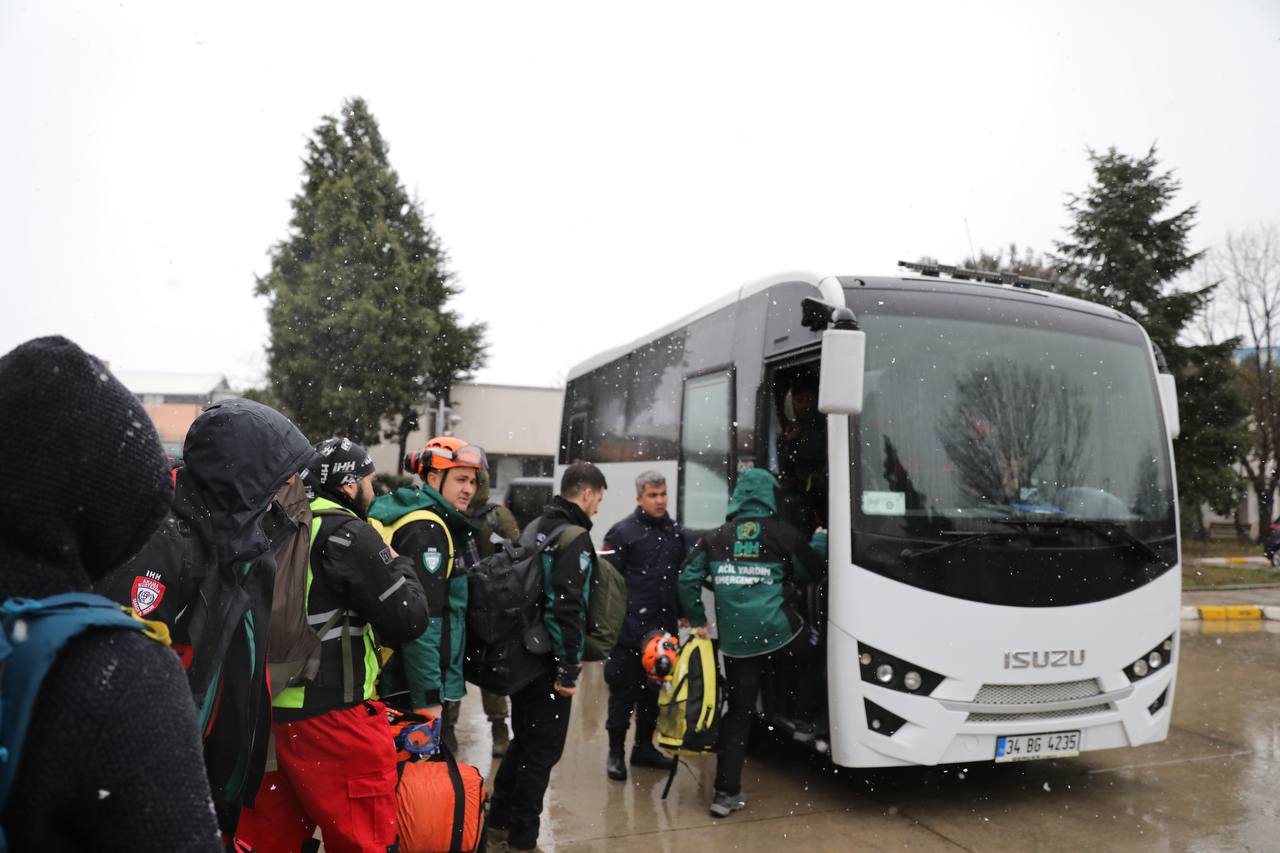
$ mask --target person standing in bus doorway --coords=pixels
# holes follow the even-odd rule
[[[687,549],[684,531],[667,513],[668,492],[664,475],[650,469],[636,478],[637,506],[634,512],[614,525],[604,537],[604,550],[615,552],[610,561],[625,578],[627,587],[627,609],[620,636],[605,665],[605,678],[609,691],[607,730],[609,741],[607,776],[618,781],[626,780],[625,743],[633,708],[636,714],[636,735],[630,758],[631,766],[670,770],[674,760],[661,754],[652,743],[658,717],[657,684],[649,680],[641,662],[641,648],[648,633],[655,630],[677,633],[679,618],[677,582]]]
[[[514,516],[507,507],[490,501],[491,483],[488,468],[482,468],[478,473],[476,493],[472,498],[467,510],[468,517],[477,530],[476,540],[481,560],[493,555],[498,545],[517,540],[520,535],[520,528]],[[491,725],[492,737],[492,757],[499,758],[504,756],[510,741],[507,722],[509,714],[509,704],[506,696],[483,689],[481,695],[484,712]]]
[[[478,472],[488,466],[482,449],[453,436],[433,437],[422,450],[409,453],[404,466],[424,481],[419,488],[404,487],[374,500],[368,516],[380,524],[395,551],[415,561],[431,614],[427,630],[415,640],[405,644],[388,661],[378,683],[379,697],[394,707],[441,717],[446,703],[458,703],[466,693],[463,670],[468,585],[466,569],[479,561],[474,528],[464,514],[476,490]],[[456,736],[445,717],[443,739],[450,751],[457,751]]]
[[[778,458],[780,477],[780,516],[807,532],[817,526],[826,514],[827,492],[827,439],[825,418],[818,410],[818,377],[806,368],[795,379],[789,391],[789,399],[792,418],[788,419],[786,411],[779,412],[786,424],[778,438]]]
[[[511,853],[536,852],[544,796],[552,770],[561,758],[567,735],[572,701],[580,672],[587,616],[587,594],[597,559],[589,532],[607,487],[604,475],[594,464],[578,461],[568,466],[561,478],[560,492],[531,524],[540,542],[559,529],[560,540],[544,552],[545,604],[543,617],[552,653],[530,657],[543,659],[531,680],[511,695],[513,739],[495,777],[489,817],[488,843],[498,848],[505,843]],[[566,531],[570,525],[582,532]]]
[[[711,816],[724,817],[747,806],[741,788],[741,777],[746,751],[746,740],[766,666],[780,660],[807,657],[814,636],[795,607],[797,586],[820,582],[826,574],[826,532],[819,527],[810,543],[793,527],[777,518],[777,482],[769,471],[753,468],[742,471],[728,507],[726,523],[702,536],[694,546],[678,580],[680,608],[695,632],[705,636],[709,627],[701,595],[704,584],[709,582],[715,594],[715,619],[724,660],[729,709],[723,719]]]

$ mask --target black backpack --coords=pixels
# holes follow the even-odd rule
[[[541,554],[558,543],[561,532],[570,525],[562,524],[552,528],[540,542],[538,525],[530,525],[516,542],[505,542],[495,549],[495,553],[468,569],[467,636],[484,645],[495,645],[522,635],[529,627],[537,622],[544,587]]]

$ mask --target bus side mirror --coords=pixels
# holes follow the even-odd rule
[[[1158,385],[1164,417],[1171,438],[1176,438],[1180,433],[1179,412],[1175,377],[1170,373],[1157,373]]]
[[[823,332],[821,355],[818,408],[824,414],[858,415],[862,411],[866,344],[866,336],[862,330],[830,328]]]

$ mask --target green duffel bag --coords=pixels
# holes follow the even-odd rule
[[[626,613],[627,603],[627,592],[625,578],[608,560],[597,556],[595,569],[590,580],[588,600],[588,616],[584,642],[583,661],[604,661],[618,641]]]

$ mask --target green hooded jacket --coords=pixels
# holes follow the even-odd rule
[[[796,529],[777,518],[776,481],[769,471],[753,468],[742,472],[728,507],[726,523],[701,537],[695,544],[681,572],[679,583],[680,609],[694,627],[708,623],[702,600],[703,585],[709,585],[715,594],[715,619],[722,653],[731,657],[746,657],[767,654],[786,646],[805,626],[795,606],[798,585],[822,581],[826,572],[826,533],[816,533],[808,543]]]
[[[466,691],[463,670],[467,600],[467,568],[479,561],[473,525],[429,485],[412,488],[402,488],[374,500],[368,517],[391,532],[390,543],[399,555],[411,557],[426,594],[430,617],[426,633],[406,644],[388,662],[377,685],[380,698],[397,707],[415,709],[461,699]]]

